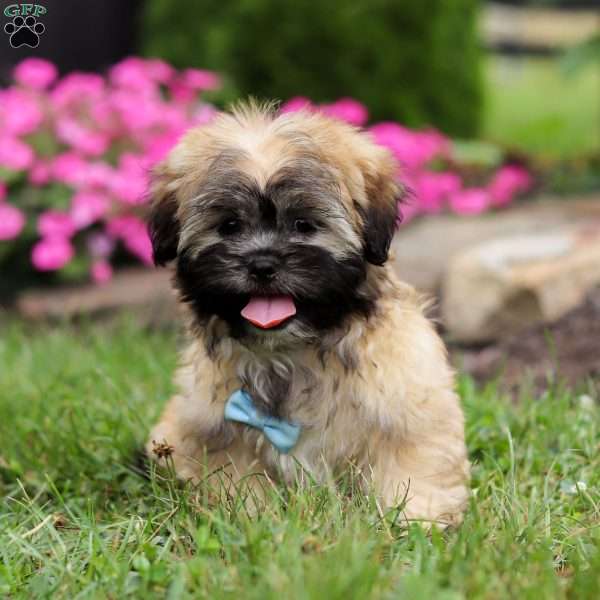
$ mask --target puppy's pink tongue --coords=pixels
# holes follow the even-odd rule
[[[293,299],[289,296],[279,296],[275,297],[252,297],[246,306],[242,309],[241,314],[243,317],[256,326],[265,329],[273,328],[290,318],[296,314],[296,308]]]

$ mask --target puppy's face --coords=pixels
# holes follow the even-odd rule
[[[395,227],[397,197],[396,166],[385,150],[374,145],[364,133],[321,116],[298,113],[279,116],[255,107],[244,107],[229,115],[221,115],[214,124],[188,132],[157,172],[150,225],[156,263],[161,264],[176,260],[176,282],[184,300],[190,304],[201,326],[216,317],[228,324],[230,334],[236,338],[296,341],[316,338],[339,326],[351,316],[368,316],[376,300],[376,291],[365,284],[369,270],[384,264]]]

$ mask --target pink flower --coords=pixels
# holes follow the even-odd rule
[[[35,268],[41,271],[51,271],[60,269],[70,262],[74,255],[74,249],[69,240],[58,236],[40,239],[32,248],[31,259]]]
[[[174,130],[182,132],[188,129],[192,123],[188,115],[187,107],[173,103],[166,104],[162,102],[157,120],[157,124],[161,129],[163,131],[170,131]],[[149,132],[152,136],[158,133],[154,131]]]
[[[25,222],[25,217],[22,211],[15,207],[5,202],[0,202],[0,241],[12,240],[18,236],[24,228]]]
[[[413,170],[422,168],[435,157],[444,155],[449,150],[449,143],[440,133],[432,131],[420,132],[413,131],[393,122],[383,122],[373,126],[369,130],[373,137],[375,142],[391,150],[401,164],[408,169]]]
[[[65,152],[54,157],[51,166],[52,176],[57,181],[71,185],[75,185],[84,183],[88,168],[87,162],[74,152]]]
[[[449,155],[451,150],[451,144],[448,138],[447,138],[438,131],[432,129],[428,130],[414,132],[418,143],[421,147],[424,154],[426,154],[429,158],[428,160],[438,157],[444,157]]]
[[[8,191],[6,184],[2,181],[0,179],[0,202],[4,200],[6,198]]]
[[[52,175],[51,170],[49,163],[42,161],[37,160],[31,167],[28,173],[28,180],[32,185],[37,186],[42,186],[46,184],[50,181]]]
[[[100,259],[104,259],[111,255],[115,247],[115,239],[105,233],[91,233],[87,239],[87,248],[92,257]]]
[[[137,57],[128,57],[112,67],[109,72],[110,81],[115,86],[143,92],[150,92],[154,87],[154,82],[150,76],[144,60]]]
[[[64,77],[55,87],[50,93],[50,100],[55,109],[60,111],[68,107],[79,106],[83,104],[101,101],[105,90],[105,85],[104,80],[100,75],[74,72]]]
[[[150,59],[145,61],[145,70],[148,76],[153,80],[162,83],[166,83],[173,77],[175,70],[167,63],[159,59]]]
[[[34,160],[34,153],[30,146],[18,139],[1,135],[0,140],[0,166],[13,170],[23,170],[30,167]]]
[[[451,209],[456,213],[462,215],[478,214],[486,210],[490,204],[490,196],[486,189],[479,188],[471,188],[458,191],[450,195],[449,201]]]
[[[147,199],[146,195],[149,185],[149,178],[147,170],[144,167],[144,158],[129,154],[124,154],[119,161],[119,166],[112,179],[110,186],[111,191],[117,198],[126,203],[132,205],[144,203]]]
[[[2,109],[0,112],[0,130],[6,135],[16,136],[29,134],[37,130],[43,121],[44,117],[43,113],[37,101],[28,93],[18,89],[14,88],[3,91],[0,91],[0,105]]]
[[[92,163],[87,163],[84,168],[84,184],[88,187],[108,187],[112,178],[114,175],[115,169],[108,164],[102,161],[97,161]]]
[[[58,75],[58,71],[54,64],[44,59],[31,57],[22,61],[14,68],[13,76],[16,82],[23,86],[38,90],[46,89],[50,84],[54,82]]]
[[[151,242],[145,226],[144,226],[143,230],[139,230],[125,239],[124,242],[125,247],[135,256],[147,265],[153,265],[153,251]]]
[[[47,237],[54,237],[69,238],[75,233],[76,228],[71,216],[67,213],[55,210],[48,210],[40,215],[38,219],[37,226],[38,233],[42,236]]]
[[[105,260],[100,260],[93,263],[90,270],[91,277],[93,281],[97,284],[101,285],[106,283],[111,280],[113,274],[113,270],[109,262]]]
[[[79,229],[85,228],[105,215],[110,205],[110,200],[106,195],[98,192],[88,191],[79,191],[72,197],[70,216],[75,226]]]
[[[147,232],[147,228],[145,223],[136,217],[132,216],[120,216],[112,219],[107,225],[107,233],[117,239],[121,239],[125,247],[134,255],[146,264],[151,265],[153,261],[152,246]]]
[[[112,93],[110,97],[111,106],[126,132],[139,133],[140,130],[158,125],[160,125],[163,114],[164,107],[162,102],[157,98],[141,95],[135,91],[122,89]]]
[[[398,216],[396,222],[396,226],[399,227],[402,225],[406,224],[412,220],[421,213],[421,211],[417,203],[412,199],[405,202],[398,202]]]
[[[190,125],[195,125],[195,126],[208,124],[208,123],[212,122],[218,113],[217,109],[213,106],[209,104],[201,104],[194,112],[192,116]]]
[[[94,101],[88,108],[90,121],[99,129],[107,133],[115,134],[120,132],[119,131],[117,115],[113,112],[113,108],[110,97],[103,97]]]
[[[76,150],[84,154],[95,156],[101,155],[107,150],[110,143],[110,139],[106,134],[92,130],[83,126],[76,119],[69,117],[62,117],[56,120],[55,128],[57,136],[64,143],[71,146]]]
[[[211,71],[196,69],[187,69],[178,77],[172,80],[169,86],[170,95],[175,102],[182,103],[188,103],[194,100],[200,91],[213,90],[219,89],[222,85],[220,76]]]
[[[281,105],[280,110],[281,114],[303,110],[311,111],[315,108],[311,100],[305,97],[298,96],[290,99]]]
[[[170,83],[169,88],[170,96],[173,101],[177,103],[183,104],[187,104],[193,101],[197,97],[197,92],[182,82],[181,79],[176,79]]]
[[[130,152],[124,152],[119,159],[119,169],[135,172],[136,171],[141,172],[145,172],[147,165],[147,161],[145,156],[141,154],[137,154]]]
[[[351,98],[342,98],[331,104],[324,105],[320,108],[322,112],[332,117],[349,123],[361,127],[366,124],[368,117],[368,112],[366,107],[361,103]]]
[[[147,162],[149,168],[164,159],[168,153],[174,146],[183,132],[175,131],[152,138],[145,146],[145,159]]]
[[[69,185],[76,188],[83,186],[87,188],[98,187],[108,187],[115,171],[111,166],[104,162],[100,161],[89,163],[78,154],[74,152],[65,152],[54,157],[49,166],[52,178],[56,181]]]
[[[445,172],[431,172],[425,171],[413,177],[412,188],[420,208],[427,213],[439,213],[443,208],[444,203],[450,195],[461,189],[461,181],[459,176],[453,173]]]
[[[526,191],[532,186],[532,178],[528,171],[522,167],[513,165],[507,165],[499,169],[494,176],[489,186],[489,190],[491,197],[491,203],[495,206],[502,206],[511,202],[515,195]]]
[[[182,75],[182,81],[184,85],[194,90],[215,90],[221,88],[221,79],[219,75],[212,71],[197,69],[186,69]]]
[[[123,216],[114,217],[108,221],[106,228],[107,235],[117,239],[125,239],[129,234],[138,232],[141,228],[145,226],[143,222],[135,216],[127,215],[121,215]]]

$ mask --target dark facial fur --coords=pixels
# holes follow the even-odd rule
[[[282,327],[293,329],[298,337],[318,336],[320,332],[339,327],[350,314],[369,315],[375,301],[362,290],[366,275],[366,265],[361,246],[348,245],[339,230],[340,220],[346,220],[340,202],[331,202],[331,194],[340,194],[332,175],[314,160],[306,158],[283,168],[272,176],[262,190],[250,176],[233,167],[230,160],[216,160],[204,185],[186,213],[176,267],[176,281],[184,300],[191,305],[199,323],[204,323],[215,314],[229,324],[231,335],[238,338],[259,333],[241,317],[240,312],[252,295],[292,295],[298,314]],[[269,277],[255,276],[256,263],[270,265]]]

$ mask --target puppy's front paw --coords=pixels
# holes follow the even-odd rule
[[[461,485],[450,488],[444,488],[428,490],[422,489],[411,491],[410,486],[407,491],[407,498],[404,514],[407,521],[418,520],[428,524],[436,524],[443,527],[456,526],[462,522],[468,501],[468,490],[466,486]]]
[[[403,514],[407,520],[417,520],[446,527],[461,524],[468,503],[469,495],[468,487],[470,464],[466,457],[466,449],[462,438],[434,436],[428,440],[422,439],[419,445],[401,443],[380,448],[377,460],[373,464],[373,475],[376,491],[386,507],[397,506],[403,503]]]

